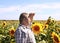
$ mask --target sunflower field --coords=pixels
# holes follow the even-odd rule
[[[49,17],[46,22],[42,23],[44,22],[33,22],[32,27],[31,25],[32,31],[33,31],[35,35],[36,43],[60,43],[60,24],[53,18]]]
[[[34,33],[36,41],[36,43],[60,43],[60,22],[55,20],[54,18],[50,17],[46,20],[34,20],[31,26],[31,29]],[[15,43],[15,40],[14,33],[17,28],[19,24],[19,21],[17,20],[0,20],[0,43]]]
[[[15,43],[15,40],[14,33],[18,25],[18,21],[14,20],[0,20],[0,43]]]

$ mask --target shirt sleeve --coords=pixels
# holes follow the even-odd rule
[[[30,29],[28,33],[29,39],[28,41],[31,43],[36,43],[35,36],[34,38],[34,34]]]

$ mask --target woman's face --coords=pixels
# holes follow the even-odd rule
[[[30,26],[31,24],[31,20],[28,16],[28,22]]]
[[[27,13],[25,20],[24,20],[26,25],[31,25],[31,23],[33,19],[33,15],[29,16],[28,15]]]
[[[27,27],[29,25],[31,21],[29,17],[27,16],[29,15],[26,15],[23,22],[24,22],[25,25],[26,23]]]

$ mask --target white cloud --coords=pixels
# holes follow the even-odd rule
[[[49,3],[47,4],[33,4],[22,6],[21,7],[23,8],[19,8],[19,11],[22,12],[36,12],[34,13],[39,12],[43,12],[44,8],[45,9],[51,10],[49,9],[55,10],[60,9],[60,3]]]
[[[11,7],[4,8],[0,8],[0,13],[4,13],[9,12],[17,11],[18,7],[19,6],[9,6]]]
[[[60,13],[55,13],[57,14],[54,13],[52,14],[45,14],[47,15],[41,14],[37,14],[34,16],[34,20],[47,20],[49,16],[50,16],[56,20],[60,20]]]
[[[16,12],[16,13],[27,12],[29,13],[29,12],[35,12],[36,13],[36,16],[34,17],[34,19],[47,19],[49,16],[52,16],[52,17],[59,19],[59,15],[60,15],[60,13],[56,12],[56,14],[54,13],[53,14],[46,14],[46,15],[42,14],[40,16],[38,13],[41,13],[42,12],[45,13],[43,12],[44,11],[44,9],[48,9],[49,10],[51,9],[51,10],[57,10],[57,9],[60,9],[60,3],[30,4],[30,5],[24,5],[23,7],[22,5],[17,5],[17,6],[10,6],[6,8],[3,7],[3,8],[0,8],[0,13]],[[60,11],[60,10],[59,10]],[[17,12],[16,11],[17,11]],[[47,11],[46,11],[47,12]],[[51,11],[50,12],[51,12]],[[53,12],[54,12],[54,11]],[[38,15],[37,14],[38,14]]]
[[[11,12],[19,10],[21,12],[41,12],[43,8],[44,9],[60,9],[60,3],[47,3],[45,4],[33,4],[22,6],[21,5],[15,6],[10,6],[6,8],[0,8],[0,11],[1,13],[6,12]]]

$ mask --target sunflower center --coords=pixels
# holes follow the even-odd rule
[[[2,24],[5,25],[5,23]]]
[[[14,34],[14,30],[11,30],[11,34]]]
[[[54,35],[54,40],[57,42],[59,42],[58,38],[55,36]]]
[[[39,31],[39,29],[40,29],[38,25],[35,25],[34,28],[35,31]]]

